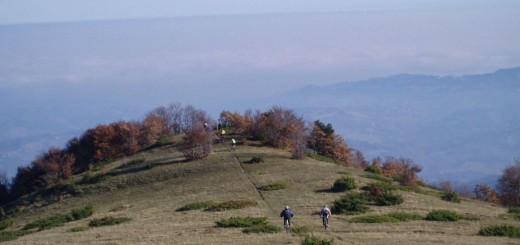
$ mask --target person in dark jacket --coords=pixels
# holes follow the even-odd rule
[[[285,206],[285,208],[280,214],[280,218],[283,218],[284,220],[284,227],[287,221],[288,226],[292,225],[291,224],[291,219],[294,215],[291,210],[290,210],[288,206]]]

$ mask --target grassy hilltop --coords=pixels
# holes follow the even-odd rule
[[[423,187],[393,190],[405,200],[402,204],[391,206],[368,205],[369,211],[363,214],[333,214],[329,230],[324,231],[317,212],[324,203],[332,207],[335,201],[343,197],[346,193],[330,191],[331,185],[341,177],[354,178],[358,188],[349,192],[361,192],[361,188],[372,182],[380,182],[361,170],[315,159],[293,160],[290,152],[263,146],[259,142],[240,139],[236,150],[232,152],[229,143],[212,144],[212,153],[204,160],[186,161],[179,147],[184,139],[181,134],[169,138],[169,143],[144,150],[132,156],[117,160],[95,170],[75,177],[63,184],[19,200],[19,209],[9,217],[13,224],[4,229],[0,238],[7,244],[302,244],[306,236],[325,241],[333,239],[334,244],[519,244],[519,239],[504,237],[482,236],[478,234],[481,228],[493,225],[518,225],[505,208],[463,198],[460,204],[441,200],[441,192]],[[244,232],[242,228],[225,228],[217,226],[217,221],[228,221],[232,217],[248,217],[265,217],[268,225],[276,228],[273,233]],[[423,218],[411,221],[364,223],[352,222],[368,215],[380,215],[396,212],[414,214]],[[82,208],[92,206],[92,215],[87,217],[69,218],[56,227],[32,228],[26,226],[50,218],[70,214]],[[457,221],[429,221],[424,219],[432,210],[447,210],[455,212],[463,218]],[[283,221],[277,216],[285,205],[289,205],[295,214],[292,233],[288,234],[281,230]],[[8,240],[8,235],[16,232],[28,233]],[[263,161],[256,163],[249,161],[254,157]],[[226,209],[226,205],[236,205],[237,209]],[[121,223],[115,225],[103,225],[104,220],[109,224]]]

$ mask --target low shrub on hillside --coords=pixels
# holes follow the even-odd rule
[[[0,242],[9,241],[17,239],[19,237],[32,233],[32,231],[24,230],[19,230],[15,231],[4,231],[0,232]]]
[[[64,225],[65,223],[85,218],[91,216],[93,212],[92,206],[88,205],[79,209],[74,209],[70,212],[65,214],[60,214],[45,218],[39,219],[24,226],[22,230],[28,230],[37,229],[38,231],[45,230]]]
[[[248,161],[245,163],[263,163],[264,161],[264,157],[262,156],[255,156],[253,157]]]
[[[390,206],[402,204],[404,201],[403,197],[401,195],[395,194],[388,192],[387,192],[377,196],[374,198],[376,205],[381,206]]]
[[[284,182],[277,182],[275,183],[258,187],[258,190],[263,191],[272,191],[281,190],[289,188],[289,184],[288,184]]]
[[[194,203],[188,204],[176,210],[178,212],[182,211],[186,211],[202,209],[205,211],[223,211],[233,209],[239,209],[251,206],[256,206],[257,202],[249,200],[229,200],[231,201],[227,201],[218,203],[211,201],[196,202]]]
[[[314,236],[306,236],[304,240],[302,241],[302,245],[333,245],[334,243],[334,239],[329,239],[331,240],[318,238]]]
[[[397,219],[400,221],[420,220],[425,219],[421,215],[413,213],[395,212],[387,214],[389,216]]]
[[[280,228],[267,223],[267,217],[252,217],[248,216],[246,217],[233,217],[216,221],[217,227],[228,228],[246,228],[242,231],[245,233],[276,233],[281,231]]]
[[[362,188],[366,193],[368,201],[372,202],[376,205],[381,206],[387,206],[398,205],[404,202],[403,196],[391,192],[397,188],[390,183],[382,182],[378,182],[376,183],[371,183]]]
[[[232,217],[227,219],[223,219],[218,221],[216,221],[217,227],[229,228],[230,227],[236,228],[237,227],[249,227],[267,224],[267,218],[265,217],[252,217],[249,216],[245,217]]]
[[[6,220],[1,220],[0,223],[0,231],[5,229],[13,225],[14,221],[13,223],[13,220],[9,219],[4,219]]]
[[[433,211],[432,211],[427,215],[425,219],[431,221],[457,221],[461,219],[461,215],[460,215],[453,211],[445,210],[435,210]]]
[[[201,145],[199,146],[186,147],[182,152],[184,156],[185,156],[187,160],[195,160],[202,159],[210,155],[211,150],[209,145]]]
[[[197,202],[188,204],[176,210],[178,212],[182,211],[186,211],[202,209],[206,209],[217,205],[218,204],[212,201],[204,201],[202,202]]]
[[[332,207],[332,211],[333,213],[344,214],[353,214],[364,213],[368,211],[369,209],[368,207],[364,205],[366,201],[366,198],[364,194],[360,193],[349,193],[344,196],[338,200],[334,201],[334,203]]]
[[[382,171],[381,167],[375,166],[369,165],[371,166],[368,166],[365,170],[366,172],[374,174],[378,176],[381,176],[382,172]]]
[[[513,226],[509,225],[496,225],[492,226],[489,226],[484,228],[480,228],[479,235],[484,236],[502,236],[514,238],[520,238],[520,227]]]
[[[384,193],[392,191],[397,189],[398,188],[390,183],[382,182],[376,182],[374,183],[369,183],[366,187],[365,185],[362,189],[372,196],[378,196]]]
[[[131,218],[125,217],[114,217],[109,216],[98,219],[94,219],[89,222],[89,227],[96,227],[114,225],[120,224],[122,223],[131,221]]]
[[[516,206],[517,207],[512,207],[508,209],[508,213],[511,213],[520,214],[520,207]]]
[[[446,191],[448,192],[444,192],[441,197],[442,200],[450,202],[459,203],[461,202],[461,200],[459,196],[456,192],[452,191]]]
[[[399,222],[399,220],[395,218],[391,217],[387,215],[367,215],[363,216],[353,217],[350,221],[350,222],[355,223],[394,223]]]
[[[332,187],[332,191],[337,192],[342,192],[355,189],[356,187],[357,189],[357,185],[354,179],[350,177],[343,177],[339,179],[338,179],[334,182]]]
[[[289,186],[289,184],[284,182],[278,182],[276,183],[275,183],[259,187],[258,190],[265,191],[271,191],[276,190],[287,189]]]

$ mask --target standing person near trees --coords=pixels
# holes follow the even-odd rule
[[[320,218],[322,218],[324,229],[327,229],[329,227],[328,222],[331,215],[331,212],[327,205],[324,205],[322,209],[320,211]]]
[[[221,142],[224,143],[224,136],[226,133],[226,132],[223,128],[221,131]]]
[[[233,137],[231,140],[232,150],[234,151],[236,148],[236,141]]]

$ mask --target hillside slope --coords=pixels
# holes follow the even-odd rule
[[[518,222],[501,218],[506,209],[471,200],[464,200],[459,204],[442,201],[437,195],[398,191],[406,199],[402,205],[387,207],[370,206],[370,215],[399,211],[425,215],[433,209],[447,209],[463,214],[478,216],[479,220],[465,220],[453,222],[415,221],[395,223],[377,223],[373,224],[351,223],[352,215],[334,215],[331,220],[331,228],[326,232],[322,229],[319,217],[315,214],[323,204],[331,204],[345,194],[327,191],[335,180],[343,176],[350,176],[356,179],[359,187],[376,180],[365,178],[361,171],[335,164],[309,159],[299,161],[290,159],[290,152],[257,145],[253,142],[246,141],[232,152],[227,144],[214,145],[212,154],[204,160],[187,162],[182,160],[182,154],[174,144],[148,150],[131,157],[113,162],[94,174],[106,177],[80,185],[81,175],[75,185],[80,195],[64,195],[58,201],[47,204],[42,201],[22,209],[14,218],[15,224],[7,230],[16,230],[37,219],[66,212],[90,203],[94,208],[94,214],[89,218],[67,223],[63,226],[26,235],[4,244],[300,244],[304,236],[282,232],[271,234],[245,234],[238,228],[217,228],[214,221],[235,216],[267,217],[270,224],[282,227],[282,222],[278,216],[285,205],[289,205],[294,211],[293,227],[307,227],[314,236],[326,239],[334,238],[336,244],[509,244],[518,243],[518,239],[477,236],[479,229],[490,224],[514,224]],[[232,200],[248,200],[257,202],[256,206],[233,210],[213,212],[197,210],[175,211],[187,204],[204,201],[224,202]],[[91,228],[78,232],[71,232],[71,228],[86,227],[90,220],[107,216],[130,217],[131,221],[120,225]],[[277,182],[289,183],[289,189],[272,191],[260,191],[256,188]],[[246,163],[254,156],[262,156],[265,162],[256,164]],[[424,193],[435,193],[425,189]]]

